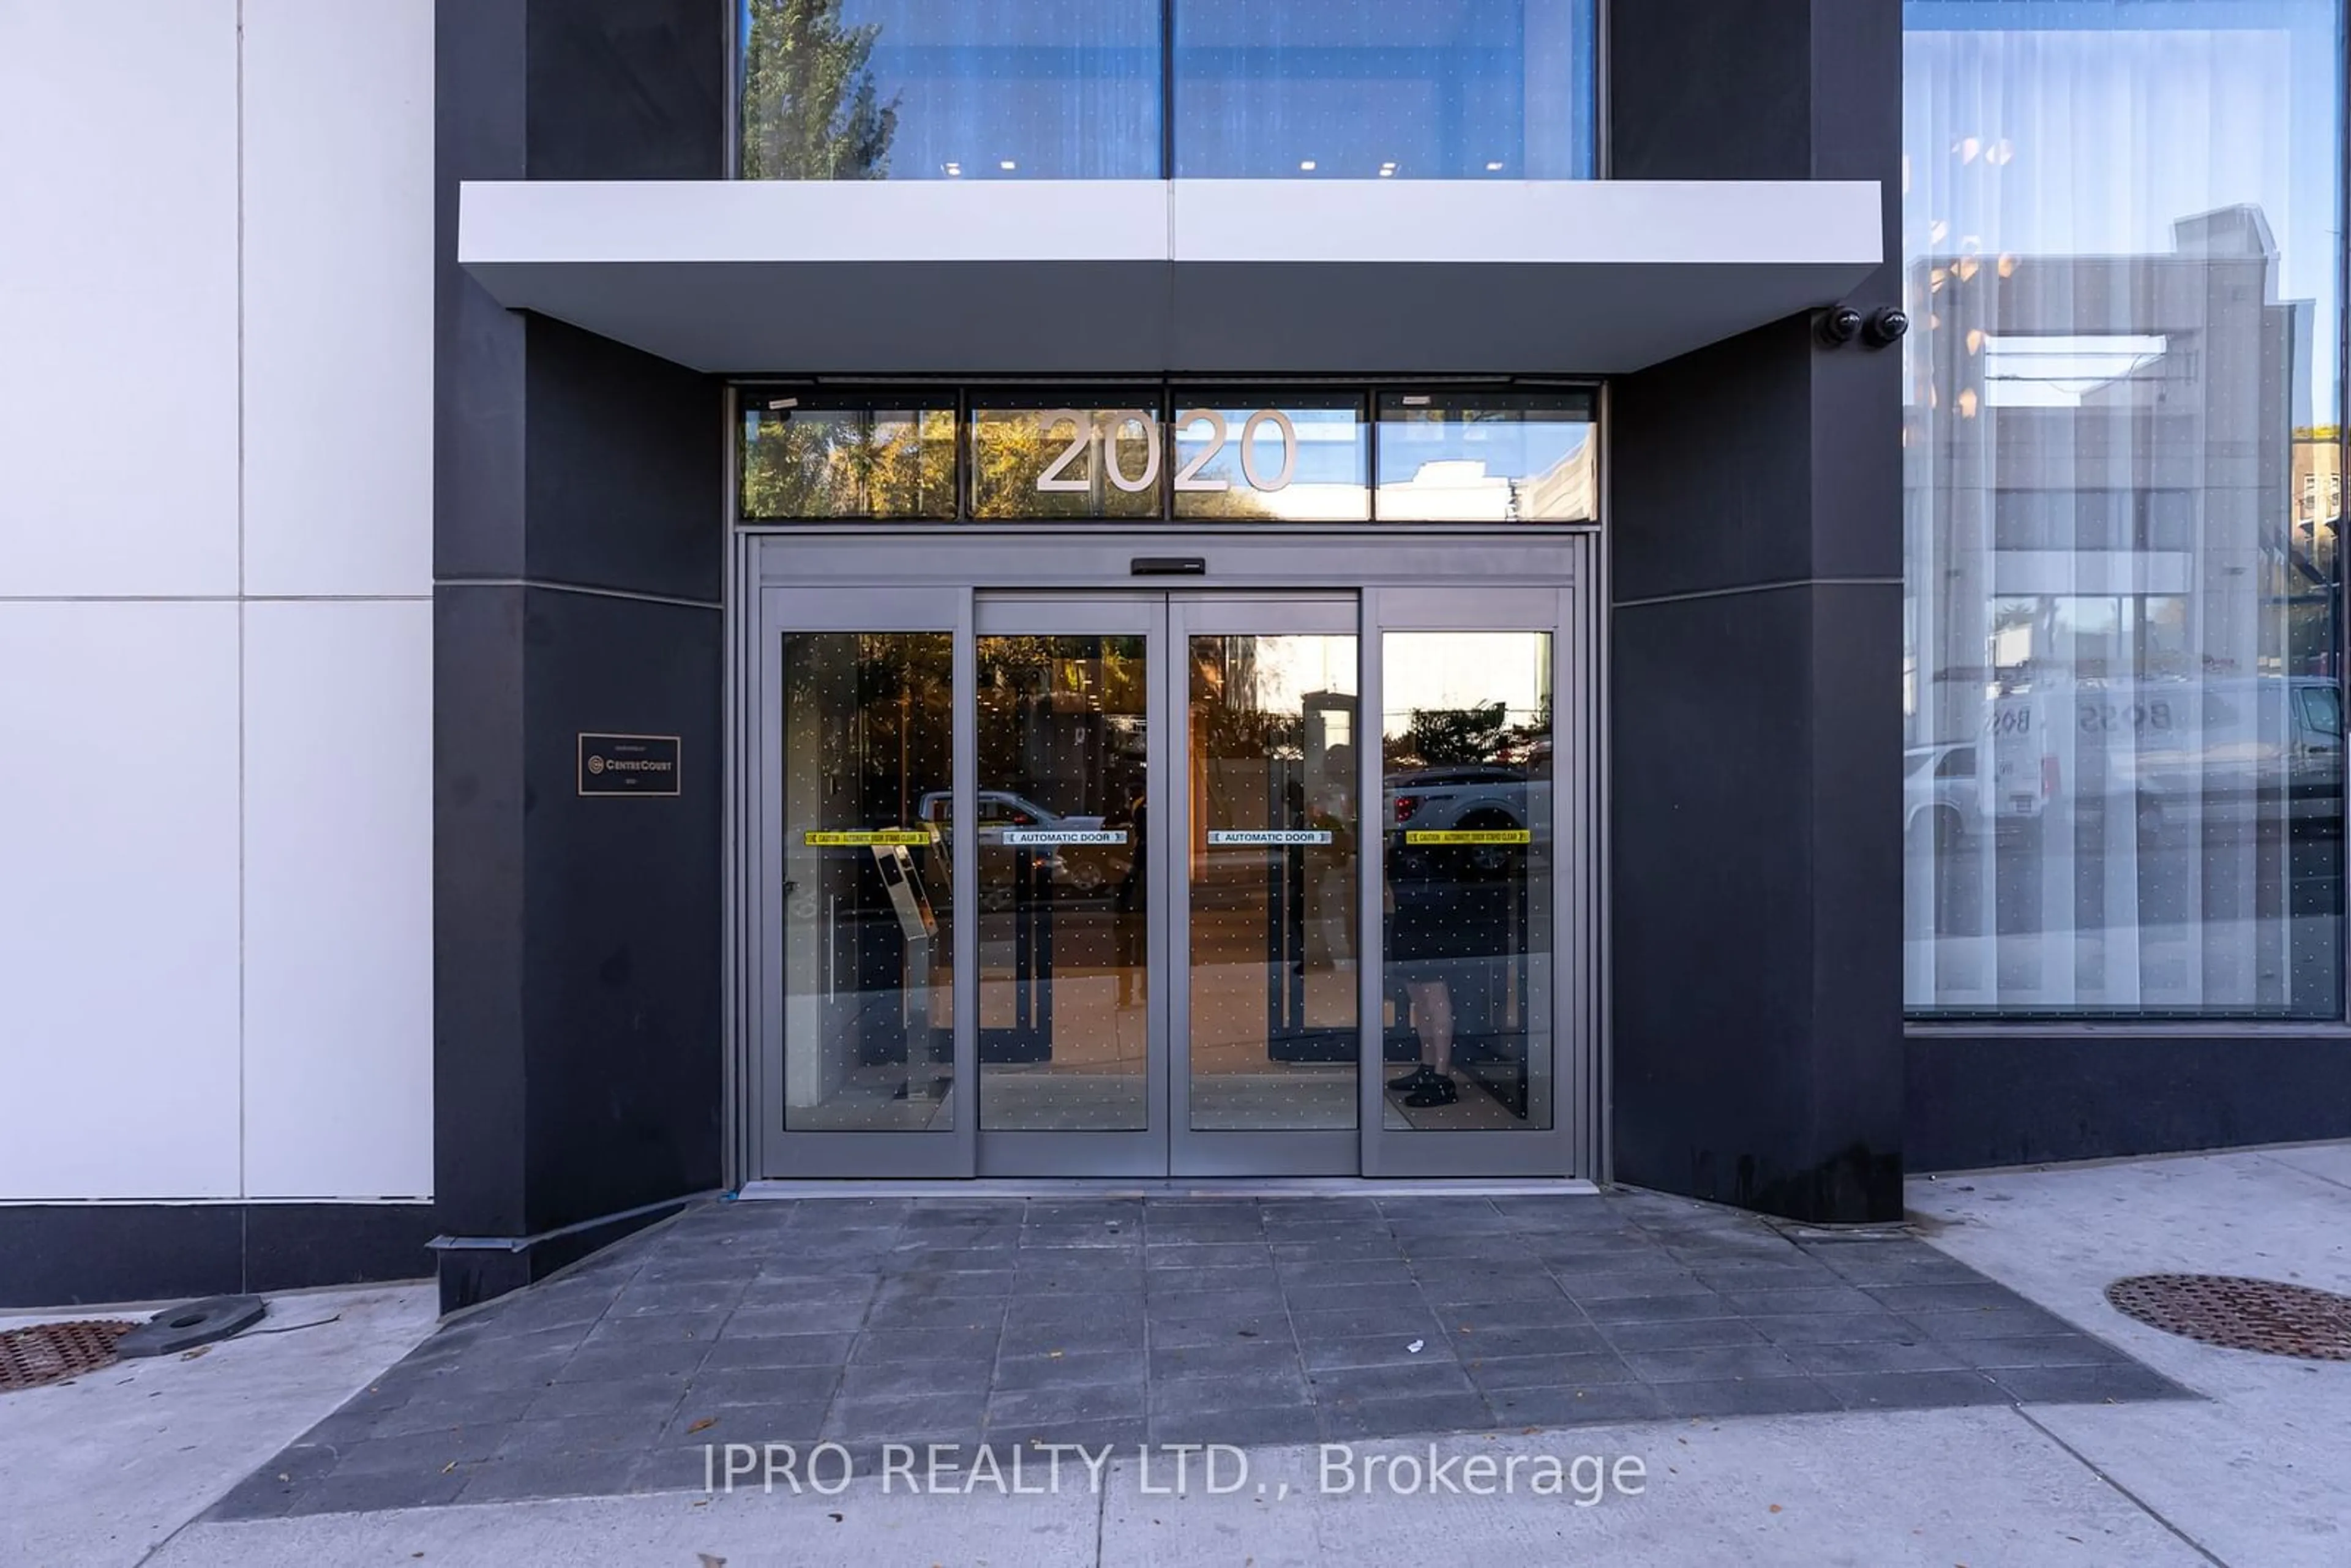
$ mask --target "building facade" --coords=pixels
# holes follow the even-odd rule
[[[11,772],[9,1136],[0,1140],[0,1301],[96,1301],[438,1272],[449,1307],[516,1288],[700,1196],[817,1179],[1612,1178],[1830,1224],[1898,1218],[1903,1173],[2351,1133],[2341,831],[2345,26],[2341,0],[1811,0],[1763,6],[1709,0],[223,0],[94,13],[35,0],[0,20],[0,146],[21,234],[6,255],[0,713],[43,760]]]

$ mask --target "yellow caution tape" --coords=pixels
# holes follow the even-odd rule
[[[1511,830],[1407,830],[1405,836],[1407,845],[1458,846],[1525,845],[1531,842],[1531,830],[1515,829]]]
[[[886,846],[921,847],[932,842],[932,836],[927,831],[891,829],[886,830],[828,831],[809,831],[803,833],[804,844],[809,847],[865,847]]]

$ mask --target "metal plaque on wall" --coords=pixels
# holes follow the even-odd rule
[[[679,768],[680,739],[675,736],[581,734],[578,737],[579,793],[582,796],[622,797],[674,797],[681,793]]]

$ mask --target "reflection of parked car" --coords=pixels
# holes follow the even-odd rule
[[[1040,831],[1100,831],[1105,827],[1102,815],[1060,815],[1026,798],[1007,790],[983,789],[977,792],[977,842],[984,847],[1004,845],[1007,830],[1032,830]],[[1111,874],[1102,853],[1093,846],[1040,846],[1033,852],[1050,877],[1084,893],[1099,889]],[[917,809],[924,823],[945,830],[950,817],[952,796],[948,791],[932,791],[922,796]]]
[[[1963,845],[1981,823],[1977,747],[1968,743],[1948,743],[1911,747],[1904,753],[1904,827],[1907,839],[1943,853]]]
[[[1549,829],[1550,779],[1530,780],[1522,768],[1489,764],[1472,764],[1401,771],[1387,776],[1384,792],[1388,821],[1392,828],[1437,831],[1533,827],[1539,831]]]

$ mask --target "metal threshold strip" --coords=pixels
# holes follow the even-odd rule
[[[737,1196],[746,1200],[902,1197],[1004,1198],[1025,1197],[1159,1197],[1248,1199],[1327,1197],[1376,1197],[1429,1196],[1476,1197],[1515,1196],[1597,1197],[1600,1189],[1593,1181],[1574,1178],[1442,1178],[1388,1180],[1341,1177],[1257,1178],[1248,1177],[1069,1178],[979,1178],[955,1180],[869,1179],[762,1179],[747,1183]]]

